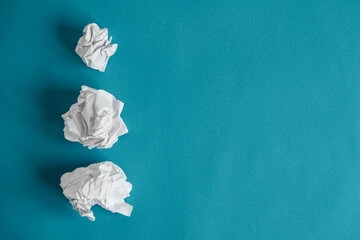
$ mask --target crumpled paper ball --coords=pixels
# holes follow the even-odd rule
[[[91,209],[93,205],[97,204],[114,213],[119,213],[130,217],[133,207],[124,201],[125,198],[130,196],[129,194],[132,189],[132,184],[126,181],[127,177],[121,168],[111,162],[108,161],[99,163],[92,164],[87,167],[81,167],[76,169],[72,172],[69,172],[62,175],[60,181],[61,181],[60,186],[62,187],[64,196],[69,199],[72,205],[74,210],[78,211],[82,217],[87,216],[90,220],[95,221],[95,218]]]
[[[77,102],[78,103],[73,104],[68,112],[62,115],[65,124],[64,133],[65,138],[70,141],[79,142],[90,149],[97,147],[98,149],[109,148],[118,140],[118,137],[128,132],[127,128],[120,116],[124,104],[109,93],[103,90],[97,90],[86,86],[82,86]]]
[[[86,26],[83,31],[84,35],[80,38],[76,47],[75,51],[82,59],[87,66],[94,69],[104,72],[108,61],[111,56],[116,52],[118,44],[111,44],[112,37],[108,40],[108,28],[100,29],[98,25],[94,23],[91,23]]]

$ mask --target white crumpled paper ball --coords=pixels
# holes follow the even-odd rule
[[[132,189],[132,184],[126,181],[127,177],[121,168],[111,162],[108,161],[95,164],[92,164],[87,167],[80,167],[71,172],[66,173],[61,176],[60,185],[66,198],[68,198],[74,209],[79,212],[81,216],[85,216],[94,222],[95,218],[91,209],[93,205],[97,204],[114,213],[119,213],[130,217],[133,207],[124,201],[125,198],[130,196],[129,194]]]
[[[86,86],[82,86],[77,102],[78,103],[73,104],[68,112],[62,115],[65,124],[64,131],[64,135],[67,140],[81,143],[91,149],[95,147],[99,149],[107,148],[111,148],[114,143],[118,141],[118,137],[128,132],[127,128],[120,116],[124,104],[109,93],[103,90],[97,90]]]
[[[76,47],[75,51],[82,59],[87,66],[94,69],[104,72],[108,61],[111,56],[116,52],[118,44],[111,44],[112,37],[108,40],[108,28],[100,29],[98,25],[94,23],[91,23],[86,26],[83,31],[84,35],[80,38]]]

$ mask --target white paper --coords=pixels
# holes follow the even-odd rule
[[[108,40],[108,28],[100,29],[98,25],[94,23],[91,23],[86,26],[83,31],[84,35],[80,38],[76,47],[75,51],[82,59],[87,66],[94,69],[104,72],[108,61],[111,56],[116,52],[118,44],[111,44],[112,37]]]
[[[103,90],[97,90],[86,86],[82,86],[77,102],[78,103],[73,104],[68,112],[62,115],[65,124],[64,133],[65,138],[70,141],[79,142],[90,149],[96,147],[100,149],[107,148],[111,148],[118,139],[118,137],[128,132],[128,130],[120,115],[124,104],[109,93]]]
[[[60,185],[66,198],[68,198],[74,209],[79,212],[82,217],[87,216],[90,220],[95,221],[95,218],[91,209],[93,205],[97,204],[114,213],[119,213],[130,217],[133,207],[124,201],[125,198],[130,196],[129,194],[132,189],[132,184],[126,181],[127,177],[121,168],[111,162],[108,161],[95,164],[92,164],[87,167],[81,167],[76,169],[72,172],[66,173],[62,175]]]

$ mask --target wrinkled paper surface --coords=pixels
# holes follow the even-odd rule
[[[62,175],[60,185],[66,198],[68,198],[74,209],[79,212],[82,217],[87,216],[90,220],[95,221],[95,218],[91,209],[93,205],[97,204],[114,213],[119,213],[130,217],[133,207],[124,201],[125,198],[130,196],[129,194],[132,189],[132,184],[126,181],[127,177],[121,168],[111,162],[107,161],[99,163],[92,164],[87,167],[81,167],[76,169],[72,172],[66,173]]]
[[[62,115],[65,124],[64,131],[64,135],[67,140],[79,142],[90,149],[96,147],[100,149],[105,148],[111,148],[114,143],[118,141],[118,137],[128,132],[128,130],[120,115],[124,104],[109,93],[103,90],[97,90],[86,86],[82,86],[77,102],[78,103],[73,104],[68,112]]]
[[[100,29],[98,25],[94,23],[91,23],[86,26],[83,31],[84,35],[80,38],[76,47],[75,51],[82,59],[87,66],[94,69],[104,72],[108,61],[111,56],[116,52],[118,44],[111,44],[112,37],[108,40],[108,28]]]

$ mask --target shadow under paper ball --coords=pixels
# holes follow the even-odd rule
[[[83,34],[83,30],[86,25],[96,21],[87,12],[80,8],[76,8],[72,5],[67,5],[65,8],[59,9],[58,13],[55,17],[55,26],[53,26],[56,31],[58,38],[69,51],[74,52],[76,46],[79,39]]]
[[[59,41],[60,45],[65,48],[62,55],[66,58],[68,63],[72,66],[83,64],[81,58],[75,53],[75,49],[77,45],[79,38],[83,36],[83,30],[86,25],[95,21],[91,18],[78,9],[73,9],[70,5],[68,9],[59,12],[59,14],[56,18],[55,22],[55,26],[53,26],[56,36]]]
[[[75,25],[68,22],[59,22],[57,26],[57,35],[60,41],[63,43],[67,50],[68,50],[75,54],[75,50],[77,43],[79,39],[83,34],[82,30],[85,26]]]
[[[37,196],[39,201],[41,201],[43,206],[52,211],[56,212],[58,217],[72,218],[74,215],[70,213],[74,212],[73,212],[71,204],[69,204],[69,200],[63,195],[62,190],[60,186],[60,179],[63,174],[74,171],[77,167],[86,167],[91,164],[96,163],[96,161],[93,161],[75,158],[71,160],[64,156],[64,158],[46,159],[41,159],[37,158],[38,163],[34,164],[37,175],[37,182],[36,186],[40,189],[43,194]]]
[[[89,165],[98,162],[96,161],[92,161],[86,160],[82,161],[78,159],[74,159],[71,163],[62,163],[60,162],[64,159],[57,159],[58,163],[50,166],[39,166],[37,170],[39,175],[45,184],[49,186],[52,189],[57,191],[55,192],[59,192],[57,190],[61,189],[60,184],[60,180],[61,176],[65,173],[74,171],[76,168],[89,166]]]
[[[64,138],[63,131],[64,126],[64,122],[61,116],[69,110],[72,104],[76,103],[81,88],[64,87],[52,85],[47,85],[38,92],[36,96],[40,105],[42,109],[38,125],[46,134],[50,134],[57,137],[62,139]]]

